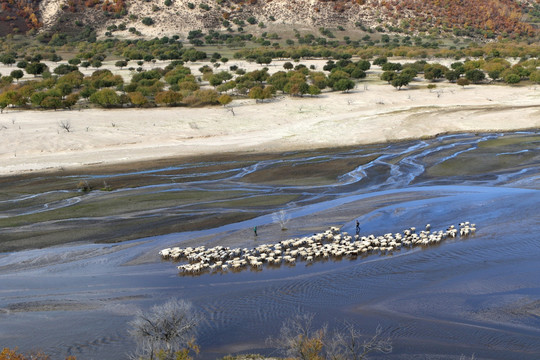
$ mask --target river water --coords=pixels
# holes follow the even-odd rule
[[[539,359],[540,350],[540,133],[534,132],[445,135],[431,139],[330,150],[161,162],[151,166],[30,176],[0,179],[0,346],[39,349],[58,358],[73,354],[79,359],[124,359],[135,347],[126,330],[135,313],[175,297],[190,300],[205,317],[198,336],[202,360],[239,352],[257,352],[278,356],[265,340],[278,334],[282,321],[297,314],[314,314],[316,324],[337,328],[347,319],[368,337],[379,324],[394,343],[393,354],[378,357],[386,359],[459,359],[461,355],[483,359]],[[173,262],[159,259],[158,250],[169,246],[208,245],[250,247],[325,230],[333,225],[351,233],[358,218],[363,235],[396,232],[430,223],[435,231],[466,220],[477,224],[475,236],[448,240],[434,247],[406,249],[389,254],[289,266],[267,267],[263,270],[180,276]],[[282,209],[289,219],[283,232],[278,225],[274,215]],[[76,188],[83,182],[94,189],[86,194]],[[252,226],[260,230],[256,238]]]

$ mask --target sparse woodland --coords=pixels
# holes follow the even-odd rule
[[[107,108],[169,106],[189,106],[226,105],[236,98],[248,98],[263,101],[277,95],[302,96],[316,96],[325,91],[348,92],[365,79],[373,64],[381,67],[379,78],[399,90],[416,81],[429,81],[433,83],[446,81],[463,86],[462,78],[474,84],[504,83],[513,85],[521,82],[540,83],[539,60],[535,57],[540,49],[535,45],[516,47],[514,43],[477,45],[452,50],[402,44],[409,39],[400,37],[399,43],[390,40],[371,46],[358,47],[343,45],[335,47],[307,44],[285,48],[263,47],[240,49],[233,54],[234,59],[242,59],[259,64],[260,69],[247,72],[235,65],[228,66],[229,59],[217,52],[208,55],[201,47],[183,46],[178,39],[166,38],[152,40],[100,41],[86,45],[66,63],[56,52],[67,45],[41,47],[41,52],[19,53],[15,43],[5,39],[2,46],[12,49],[0,56],[0,61],[14,69],[0,78],[0,110],[10,107],[25,109],[70,109],[91,106]],[[302,60],[311,58],[328,59],[322,69],[309,68],[302,64]],[[282,70],[270,73],[268,67],[275,59],[292,59],[285,63]],[[142,65],[156,60],[168,60],[166,67],[143,70]],[[390,56],[412,57],[417,54],[420,59],[404,64],[387,60]],[[428,59],[428,53],[435,57],[457,59],[448,67]],[[126,60],[116,60],[114,68],[102,68],[105,58],[119,56]],[[206,62],[194,76],[188,64],[197,61]],[[128,82],[113,70],[127,68],[131,74]],[[58,61],[57,66],[50,69],[43,61],[44,57]],[[84,77],[79,68],[95,68],[92,74]],[[522,58],[513,64],[508,59],[513,56]],[[297,38],[311,38],[308,34]]]
[[[432,82],[448,81],[463,86],[465,81],[476,84],[503,83],[514,85],[522,82],[540,83],[537,60],[540,50],[536,42],[536,24],[540,18],[540,5],[533,1],[491,0],[480,3],[472,1],[454,2],[445,0],[429,1],[319,0],[313,8],[303,9],[299,0],[290,3],[226,0],[210,4],[200,1],[187,2],[176,0],[152,3],[123,0],[70,0],[59,5],[50,0],[34,1],[9,0],[2,2],[3,25],[12,24],[12,28],[0,30],[10,34],[0,39],[0,62],[14,69],[0,76],[0,110],[10,107],[25,109],[67,109],[95,106],[106,108],[137,107],[226,105],[236,98],[249,98],[264,101],[277,95],[316,96],[325,91],[349,92],[366,78],[372,64],[383,67],[379,78],[399,90],[420,79]],[[283,6],[302,17],[305,10],[313,14],[312,31],[277,31],[280,20],[271,14],[261,15],[262,9],[280,10],[275,6]],[[144,35],[148,30],[168,26],[163,18],[198,19],[202,17],[211,23],[194,22],[186,33],[147,39]],[[229,64],[230,58],[247,60],[261,65],[261,69],[249,72]],[[290,59],[285,68],[272,74],[265,68],[276,59]],[[307,68],[301,61],[315,58],[328,60],[323,69]],[[169,61],[166,67],[144,70],[142,66],[157,60]],[[417,59],[414,64],[382,63],[387,58]],[[200,61],[207,62],[195,76],[188,64]],[[114,74],[115,68],[130,70],[130,80]],[[431,58],[454,59],[451,68],[439,64]],[[85,76],[78,70],[94,68],[93,74]],[[14,28],[16,22],[24,21],[24,29]],[[364,20],[355,22],[351,14],[358,14]],[[115,67],[102,65],[113,60]],[[93,20],[92,25],[85,22],[85,16]],[[17,35],[26,29],[27,36]],[[47,66],[43,60],[54,62]],[[373,10],[379,15],[375,20]]]

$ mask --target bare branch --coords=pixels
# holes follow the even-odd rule
[[[380,325],[377,327],[375,335],[368,340],[362,341],[363,336],[351,323],[345,322],[343,331],[336,331],[333,335],[332,339],[328,342],[327,348],[328,358],[332,360],[359,360],[366,359],[369,353],[378,352],[387,354],[392,352],[391,338],[383,338],[382,335],[383,331]]]
[[[59,126],[67,132],[69,133],[71,129],[71,125],[69,121],[70,120],[62,120],[59,124]]]
[[[331,338],[326,325],[316,330],[313,325],[314,317],[313,313],[304,315],[299,315],[289,318],[283,323],[278,338],[268,338],[267,343],[281,351],[285,355],[291,358],[303,360],[323,359],[334,360],[363,360],[367,359],[368,354],[376,352],[387,354],[392,352],[392,348],[391,339],[383,336],[383,330],[381,326],[378,326],[375,333],[369,340],[363,340],[364,336],[357,330],[353,324],[345,322],[342,330],[334,331]]]
[[[129,323],[132,328],[128,331],[135,339],[137,343],[137,353],[132,355],[133,358],[142,358],[154,359],[157,353],[165,356],[165,359],[174,359],[174,353],[183,349],[193,341],[196,330],[201,321],[200,317],[193,308],[192,304],[183,300],[173,299],[164,304],[153,306],[148,313],[138,312],[134,320]]]
[[[290,215],[288,214],[286,210],[283,209],[278,212],[273,214],[272,216],[274,223],[276,223],[280,225],[282,231],[288,230],[286,226],[290,219]]]
[[[326,334],[326,326],[316,330],[313,326],[314,314],[305,314],[295,316],[286,320],[281,327],[279,336],[276,338],[269,338],[267,342],[281,351],[287,356],[297,359],[304,360],[313,359],[319,357],[313,357],[314,354],[318,355],[322,348]],[[316,346],[320,344],[320,348]]]

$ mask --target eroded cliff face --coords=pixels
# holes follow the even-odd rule
[[[222,21],[227,20],[236,29],[235,20],[243,20],[248,27],[246,20],[252,17],[256,19],[255,27],[260,21],[269,26],[275,25],[314,26],[354,26],[356,22],[371,26],[376,24],[378,0],[368,1],[362,5],[355,2],[341,2],[338,7],[335,2],[323,2],[319,0],[279,0],[251,1],[251,3],[240,3],[231,1],[183,0],[173,0],[166,4],[165,0],[146,1],[142,0],[125,2],[125,12],[115,18],[114,13],[104,16],[98,14],[104,5],[99,3],[91,7],[80,7],[70,12],[70,0],[42,0],[39,7],[41,16],[42,30],[49,31],[62,25],[69,26],[66,22],[77,20],[81,23],[95,28],[102,36],[110,25],[126,24],[126,30],[115,34],[129,36],[128,29],[132,27],[145,36],[159,36],[179,34],[187,34],[190,30],[203,29],[227,30]],[[144,17],[152,18],[153,24],[149,26],[142,23]]]
[[[395,27],[404,30],[425,32],[435,28],[445,31],[468,28],[479,29],[478,36],[483,36],[480,31],[489,31],[493,34],[514,34],[518,36],[532,36],[537,32],[532,24],[536,21],[532,16],[533,11],[540,13],[540,6],[533,0],[520,1],[516,0],[486,0],[480,3],[470,0],[458,2],[447,0],[429,0],[421,2],[413,0],[266,0],[107,0],[41,0],[39,4],[38,16],[41,29],[47,31],[58,29],[71,29],[76,31],[75,22],[80,26],[88,25],[97,30],[99,35],[103,35],[110,26],[124,24],[126,29],[118,32],[116,36],[133,36],[128,30],[132,28],[146,37],[184,35],[193,30],[226,30],[225,20],[229,21],[235,31],[240,21],[244,21],[246,31],[256,31],[261,21],[270,29],[274,26],[287,25],[300,29],[304,26],[313,27],[351,27],[362,26],[374,28],[378,26]],[[150,18],[152,25],[146,25],[141,21],[145,18]],[[253,17],[256,21],[250,25],[246,21]],[[29,1],[36,6],[37,1],[20,0]]]
[[[54,25],[59,19],[63,12],[62,7],[67,4],[67,0],[44,0],[40,2],[39,8],[41,15],[41,20],[44,29],[48,29],[54,26]]]

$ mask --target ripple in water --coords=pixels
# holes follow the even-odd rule
[[[393,336],[394,352],[389,358],[410,359],[426,356],[449,359],[463,355],[494,359],[537,359],[540,352],[540,336],[538,270],[540,220],[537,209],[540,202],[540,136],[536,131],[511,134],[448,135],[428,140],[369,146],[344,150],[289,153],[281,156],[192,163],[126,173],[31,179],[3,183],[4,194],[0,195],[0,235],[3,243],[64,237],[70,241],[102,239],[134,239],[121,248],[97,244],[76,245],[0,254],[0,309],[10,309],[10,305],[44,301],[67,303],[84,300],[93,310],[86,308],[12,313],[1,311],[0,343],[7,346],[28,350],[38,347],[58,357],[73,354],[80,358],[124,358],[133,346],[125,330],[136,308],[146,309],[171,297],[182,297],[193,302],[206,316],[199,335],[203,359],[213,359],[236,347],[274,354],[265,344],[266,337],[276,335],[283,320],[296,314],[316,313],[318,326],[327,321],[332,329],[345,319],[355,323],[363,334],[372,334],[379,323]],[[170,262],[158,262],[157,249],[201,240],[206,245],[234,235],[231,245],[256,243],[249,228],[273,222],[270,214],[289,207],[292,200],[290,231],[309,236],[318,223],[344,224],[343,230],[354,233],[354,219],[360,219],[363,232],[380,234],[431,223],[434,229],[444,228],[463,218],[477,223],[480,231],[471,239],[448,241],[427,249],[403,250],[392,255],[267,269],[262,272],[244,272],[194,278],[178,276]],[[81,179],[112,184],[114,191],[82,195],[66,186]],[[176,226],[209,215],[213,220],[190,232],[175,233]],[[214,224],[217,217],[233,213],[254,213],[228,225]],[[122,266],[148,254],[157,254],[149,261]],[[144,238],[143,232],[150,228],[160,236]]]

